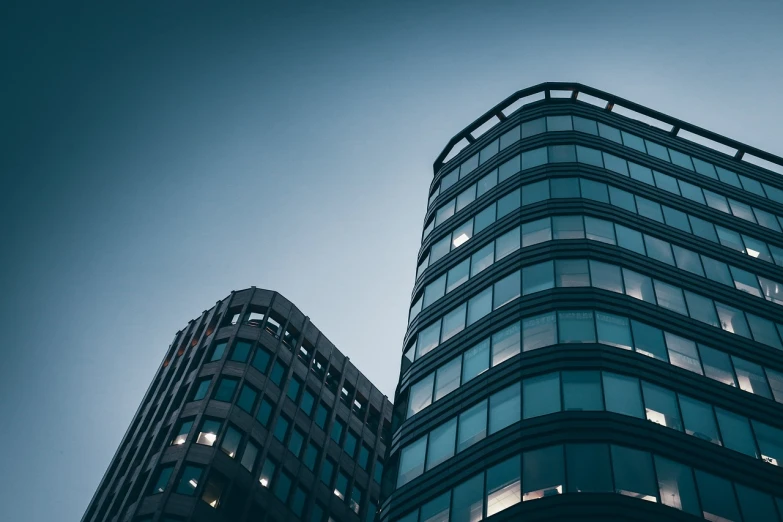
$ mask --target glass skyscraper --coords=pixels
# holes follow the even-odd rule
[[[774,522],[783,520],[783,181],[783,159],[601,91],[574,83],[547,83],[514,93],[454,137],[435,163],[394,404],[391,441],[383,483],[381,522],[474,522],[480,520],[636,521],[687,520]]]

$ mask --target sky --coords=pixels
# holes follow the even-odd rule
[[[0,326],[4,338],[0,368],[0,417],[5,428],[0,454],[0,502],[7,521],[79,521],[176,332],[232,290],[254,286],[277,290],[289,299],[388,396],[393,399],[433,161],[453,135],[514,91],[545,81],[579,81],[783,156],[783,106],[778,92],[783,80],[783,3],[774,0],[544,1],[478,1],[183,2],[47,2],[13,0],[0,3],[0,288]]]

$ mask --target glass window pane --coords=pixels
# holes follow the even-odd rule
[[[603,410],[603,403],[601,387],[601,379],[600,372],[596,371],[562,371],[564,411],[599,411]]]
[[[487,472],[487,516],[491,516],[512,506],[521,502],[521,468],[519,456],[515,456],[488,469]]]
[[[603,381],[606,406],[606,410],[612,412],[644,419],[644,411],[642,403],[639,380],[633,377],[606,372],[603,372]]]
[[[558,287],[585,287],[590,286],[590,281],[587,260],[583,259],[563,259],[555,261],[556,282]]]
[[[454,215],[455,211],[455,199],[452,199],[447,203],[439,208],[436,212],[435,221],[436,226],[441,224]]]
[[[440,321],[437,321],[418,333],[418,338],[416,359],[428,353],[439,344],[440,328]]]
[[[606,169],[617,173],[625,176],[629,175],[627,162],[623,159],[608,153],[602,152],[604,163]]]
[[[783,284],[768,279],[760,276],[758,278],[761,288],[763,294],[766,299],[780,305],[783,305]]]
[[[496,261],[501,259],[520,248],[520,228],[516,228],[508,232],[497,238],[495,243],[496,249],[495,259]]]
[[[657,503],[657,490],[656,479],[653,467],[652,456],[646,452],[634,449],[612,445],[611,447],[612,465],[614,473],[615,487],[615,492],[625,495]]]
[[[453,500],[453,504],[451,512],[451,522],[476,522],[483,519],[484,482],[484,474],[483,472],[454,488]]]
[[[618,224],[615,228],[617,236],[617,244],[621,247],[632,251],[642,255],[646,255],[642,233]]]
[[[773,262],[773,257],[771,256],[766,243],[764,242],[743,234],[742,239],[746,248],[740,251],[746,252],[749,256],[771,263],[775,262],[776,264],[781,265],[779,256],[776,253],[776,258]],[[774,250],[774,245],[770,245]]]
[[[636,195],[636,202],[639,215],[662,223],[664,222],[661,207],[658,203]]]
[[[654,284],[658,306],[668,309],[683,315],[688,315],[688,313],[683,294],[681,289],[672,285],[662,282],[658,280],[654,280]]]
[[[506,132],[502,135],[499,140],[499,144],[500,150],[502,150],[520,139],[520,127],[517,125]]]
[[[741,521],[740,514],[735,499],[734,493],[731,482],[723,478],[696,469],[694,471],[703,513],[704,518],[708,520],[721,521],[725,520],[732,521]]]
[[[487,339],[466,351],[463,357],[462,384],[466,383],[473,378],[481,374],[489,368],[489,339]]]
[[[698,253],[686,249],[676,245],[672,245],[675,261],[677,267],[703,277],[705,276]]]
[[[679,188],[676,179],[670,176],[657,171],[654,171],[653,173],[655,181],[657,187],[663,190],[679,195]]]
[[[565,469],[563,447],[558,445],[525,452],[523,456],[523,476],[522,480],[523,490],[523,500],[527,501],[546,497],[563,493],[565,480],[564,475]]]
[[[773,322],[750,313],[746,313],[746,317],[752,334],[755,341],[780,350],[783,350],[775,326]]]
[[[703,345],[699,345],[699,350],[704,369],[705,376],[731,386],[736,386],[732,367],[728,355],[725,353]]]
[[[680,431],[682,431],[682,427],[678,410],[677,401],[675,393],[671,391],[646,382],[642,382],[642,387],[647,419],[655,423]]]
[[[630,327],[630,322],[628,318],[596,311],[596,318],[598,341],[599,343],[613,346],[629,350],[632,350],[632,343]]]
[[[644,240],[648,256],[652,258],[673,266],[675,264],[670,245],[668,242],[661,240],[645,234],[644,236]]]
[[[517,322],[492,335],[492,366],[495,366],[520,353],[520,323]]]
[[[525,247],[552,240],[552,230],[550,220],[549,218],[542,219],[522,224],[522,246]]]
[[[587,239],[593,240],[613,245],[617,244],[616,243],[614,231],[614,226],[611,222],[587,216],[585,216],[585,227]]]
[[[472,237],[473,233],[473,221],[474,220],[470,219],[462,225],[455,230],[452,234],[452,249],[457,248],[466,242]]]
[[[646,154],[646,150],[643,139],[639,137],[621,130],[623,142],[625,146],[632,148]]]
[[[492,265],[494,258],[494,243],[491,242],[473,254],[471,258],[471,277],[473,277],[477,274]]]
[[[487,434],[487,401],[485,400],[458,415],[459,416],[457,452],[462,451],[485,438]]]
[[[762,458],[765,462],[779,466],[783,465],[783,430],[778,429],[752,419],[752,424],[762,456]]]
[[[610,468],[609,449],[606,444],[566,444],[566,456],[567,484],[569,492],[610,492],[614,490],[612,483],[612,477]]]
[[[554,178],[550,180],[551,198],[580,198],[579,178],[574,178],[570,177],[568,178]]]
[[[451,236],[447,235],[436,242],[431,246],[430,253],[430,265],[433,264],[444,256],[449,253],[450,249],[451,241]]]
[[[592,311],[576,311],[572,312],[558,312],[558,321],[559,343],[580,343],[584,342],[591,343],[595,342],[595,335]]]
[[[525,419],[527,419],[560,411],[560,394],[559,373],[553,373],[551,374],[537,376],[523,381],[523,414]]]
[[[686,433],[706,441],[721,445],[721,441],[718,432],[717,427],[713,413],[712,406],[686,396],[680,395],[680,406],[684,425]]]
[[[460,383],[460,377],[462,368],[461,364],[462,360],[461,356],[456,358],[440,367],[436,372],[434,401],[437,401],[459,387]]]
[[[593,287],[599,288],[618,293],[623,293],[623,283],[621,270],[619,266],[609,264],[592,260],[590,260],[590,272]]]
[[[556,321],[554,312],[547,313],[523,319],[523,351],[528,351],[544,347],[553,345],[557,343],[556,334]]]
[[[527,266],[522,269],[523,289],[523,295],[527,295],[552,288],[554,287],[554,262],[552,260],[533,265]]]
[[[409,418],[428,406],[432,403],[432,396],[435,373],[432,373],[420,381],[414,384],[410,388],[410,395],[407,416]]]
[[[576,162],[575,145],[553,145],[548,147],[549,151],[549,163]]]
[[[489,416],[489,434],[493,434],[519,421],[521,413],[521,408],[520,383],[515,383],[507,388],[496,393],[490,397]]]
[[[424,293],[423,307],[426,308],[442,297],[445,293],[446,278],[446,274],[444,274],[426,287]]]
[[[490,313],[492,309],[492,287],[488,287],[483,291],[469,300],[468,305],[468,312],[467,325],[469,326]]]
[[[783,373],[772,370],[767,367],[766,371],[769,383],[774,397],[777,402],[783,403]]]
[[[599,135],[603,138],[608,139],[617,143],[622,144],[622,141],[620,131],[617,129],[600,122],[598,122]]]
[[[687,233],[691,233],[691,229],[689,223],[687,214],[683,212],[664,205],[662,207],[665,223],[668,225],[683,231]]]
[[[517,189],[499,199],[497,203],[497,219],[499,220],[520,207],[521,195],[520,189]]]
[[[534,120],[523,122],[521,126],[521,132],[523,138],[529,137],[541,133],[546,132],[546,122],[545,118],[539,118]]]
[[[463,304],[443,317],[442,342],[446,341],[461,331],[465,328],[466,314],[466,305],[464,302]]]
[[[499,140],[494,140],[487,145],[480,151],[479,156],[479,164],[482,164],[492,157],[498,152],[499,148]]]
[[[717,225],[715,226],[719,241],[722,245],[733,249],[743,253],[745,252],[744,246],[740,235],[736,232]]]
[[[706,277],[712,280],[729,286],[733,286],[733,280],[730,275],[728,268],[726,264],[703,255],[701,257],[705,269]]]
[[[525,185],[522,188],[522,205],[528,205],[549,199],[550,195],[549,190],[549,180],[543,180],[541,181]]]
[[[497,182],[497,170],[493,170],[488,174],[481,178],[477,183],[477,189],[476,198],[480,197],[487,192],[496,186]]]
[[[666,161],[670,161],[667,148],[661,145],[650,141],[645,139],[646,147],[647,145],[648,154],[652,156]]]
[[[692,158],[695,167],[697,172],[701,174],[705,175],[713,179],[718,179],[715,170],[714,166],[710,163],[705,162],[697,158]]]
[[[429,470],[452,457],[455,452],[455,447],[457,424],[457,418],[455,417],[445,423],[432,430],[429,436],[429,449],[427,457],[426,469]]]
[[[764,371],[759,365],[737,357],[731,356],[740,389],[769,399],[773,399],[765,377]]]
[[[667,354],[662,331],[652,326],[633,320],[632,321],[632,330],[635,347],[637,352],[660,360],[667,361]]]
[[[664,334],[669,356],[670,363],[679,367],[701,375],[703,374],[700,363],[697,347],[695,342],[673,334],[666,332]]]
[[[203,472],[203,468],[197,466],[185,465],[175,493],[191,496],[195,495],[196,490],[201,479],[201,476]]]
[[[427,444],[427,437],[426,435],[402,449],[400,455],[400,461],[397,485],[398,488],[402,486],[423,473],[424,471],[425,456]]]
[[[236,455],[243,435],[238,430],[231,426],[229,426],[225,433],[220,447],[223,452],[233,459]]]
[[[610,185],[609,190],[610,199],[613,206],[627,210],[634,213],[637,213],[634,196],[630,193],[614,187]]]
[[[737,289],[758,297],[762,297],[761,292],[758,285],[758,281],[755,275],[751,273],[733,266],[731,266],[730,271],[733,277],[734,285]]]
[[[474,155],[464,161],[460,168],[460,179],[464,178],[468,174],[474,170],[478,165],[478,154],[474,154]]]
[[[697,294],[685,290],[685,298],[690,313],[690,317],[707,324],[717,327],[720,325],[719,324],[714,305],[712,300]]]
[[[602,168],[604,165],[601,151],[594,149],[577,145],[576,148],[577,160],[578,162]]]
[[[653,177],[652,170],[647,167],[642,166],[629,161],[630,173],[630,177],[638,181],[654,186],[654,182]]]
[[[718,243],[718,238],[713,224],[694,216],[689,216],[689,221],[694,235],[713,242]]]
[[[474,233],[477,234],[486,228],[490,225],[495,222],[496,212],[496,203],[492,203],[485,208],[477,214],[474,219]]]
[[[723,330],[748,338],[751,338],[750,332],[744,316],[743,312],[735,308],[729,306],[725,304],[716,302],[715,304],[719,319]]]
[[[467,281],[469,277],[470,263],[470,259],[466,259],[448,271],[446,293],[450,292]]]
[[[649,303],[655,304],[655,299],[653,290],[653,286],[651,278],[627,269],[622,269],[626,295],[645,301]]]
[[[421,509],[421,522],[448,522],[449,520],[451,496],[451,490],[423,505]],[[367,520],[367,522],[373,522],[375,518]],[[417,522],[417,519],[413,518],[410,522]],[[404,519],[399,522],[406,522]]]
[[[684,197],[701,204],[706,206],[706,202],[705,200],[701,188],[697,186],[682,180],[678,180],[681,193]]]
[[[659,491],[662,504],[675,508],[694,515],[701,516],[697,494],[692,472],[690,468],[682,464],[655,455],[654,460],[657,474]]]
[[[521,273],[516,271],[494,284],[494,288],[493,309],[496,309],[514,300],[520,296],[521,290]]]
[[[732,450],[743,453],[754,458],[759,458],[756,449],[753,434],[748,419],[740,415],[719,408],[715,408],[715,412],[722,437],[724,446]]]
[[[585,237],[582,216],[556,216],[552,218],[553,222],[553,235],[554,239],[580,239]]]
[[[573,119],[574,130],[580,132],[591,134],[597,136],[598,132],[596,122],[592,120],[576,116],[574,116]]]
[[[774,522],[779,520],[774,503],[773,498],[769,495],[739,484],[735,484],[736,491],[743,517],[744,522]]]

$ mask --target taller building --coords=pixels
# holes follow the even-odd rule
[[[232,293],[178,332],[83,518],[83,522],[283,522],[305,520],[315,522],[363,522],[375,520],[387,442],[390,431],[391,403],[292,303],[276,292],[252,288]]]
[[[783,177],[759,164],[781,171],[783,159],[604,92],[579,84],[547,83],[517,92],[455,136],[435,163],[395,401],[390,452],[384,478],[382,522],[474,522],[480,520],[657,521],[780,522],[783,515]],[[453,149],[460,141],[467,145],[455,154]]]

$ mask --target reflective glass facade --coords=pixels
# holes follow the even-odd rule
[[[425,217],[392,422],[392,439],[383,478],[381,520],[410,522],[502,520],[640,520],[783,521],[783,177],[759,164],[783,171],[782,159],[594,89],[576,84],[543,84],[515,94],[456,136],[437,160]],[[705,145],[708,140],[733,151],[732,156]],[[450,149],[460,141],[467,145],[456,154]],[[470,133],[489,127],[480,137]]]
[[[281,522],[304,520],[315,522],[364,522],[376,519],[387,446],[390,440],[392,404],[294,305],[276,292],[253,288],[232,293],[178,332],[108,470],[82,520],[86,522],[123,521],[143,522],[226,521]]]

